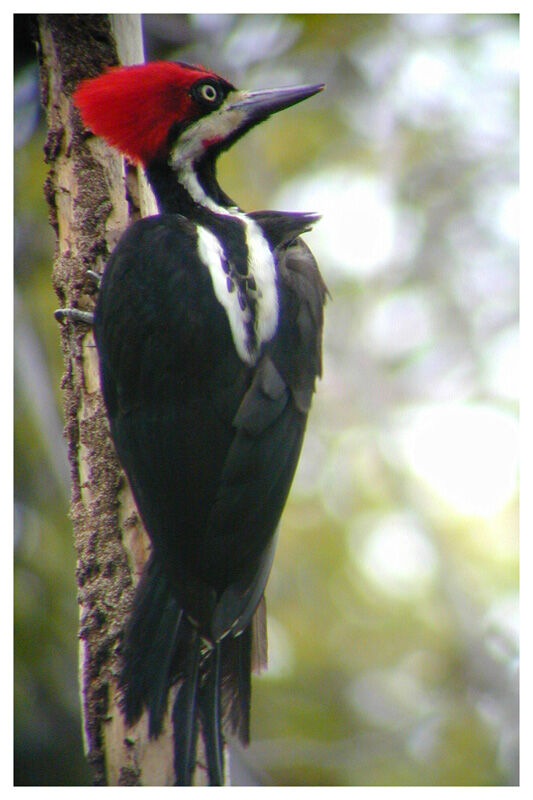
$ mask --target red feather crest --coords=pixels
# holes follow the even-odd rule
[[[138,65],[111,68],[100,76],[83,80],[73,94],[73,101],[80,111],[83,122],[95,134],[100,136],[135,162],[149,163],[155,156],[164,156],[167,137],[171,125],[178,120],[194,119],[198,114],[188,92],[189,87],[202,77],[214,76],[211,72],[200,68],[173,62],[161,61]]]

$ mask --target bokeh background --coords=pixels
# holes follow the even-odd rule
[[[143,15],[146,58],[177,58],[206,64],[242,87],[257,88],[324,81],[328,91],[259,127],[222,158],[221,184],[246,210],[264,207],[321,212],[324,218],[308,236],[332,295],[326,315],[324,376],[318,388],[302,458],[284,518],[276,560],[268,588],[270,670],[254,681],[252,747],[232,754],[234,780],[247,784],[322,785],[515,785],[518,781],[518,170],[519,21],[516,15]],[[37,69],[26,16],[15,15],[15,779],[21,785],[79,785],[91,780],[82,755],[77,682],[77,617],[74,555],[68,516],[69,480],[62,426],[60,384],[63,367],[50,280],[54,243],[43,195],[45,122],[38,103]]]

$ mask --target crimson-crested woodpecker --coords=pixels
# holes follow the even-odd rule
[[[199,728],[204,740],[210,784],[224,783],[223,725],[249,742],[251,669],[266,665],[265,607],[263,595],[273,559],[278,525],[299,457],[316,378],[321,372],[321,340],[326,289],[312,254],[299,236],[319,218],[314,214],[267,211],[244,213],[219,187],[216,176],[217,157],[257,123],[323,89],[321,84],[251,92],[242,91],[206,69],[175,62],[155,62],[112,69],[80,84],[73,96],[85,125],[133,161],[142,164],[155,195],[160,213],[134,223],[123,235],[105,267],[94,314],[94,333],[99,356],[102,390],[110,424],[111,435],[153,547],[138,587],[122,645],[123,708],[128,725],[136,722],[147,708],[151,737],[160,735],[172,685],[178,686],[172,709],[175,781],[179,786],[191,783]]]

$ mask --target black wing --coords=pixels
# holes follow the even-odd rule
[[[294,215],[283,215],[278,212],[259,212],[255,215],[272,242],[279,236],[276,252],[280,301],[280,321],[277,333],[257,367],[252,384],[244,398],[234,419],[236,434],[222,473],[219,491],[209,520],[208,543],[216,542],[225,535],[246,554],[240,579],[229,586],[218,603],[213,626],[217,636],[230,628],[238,632],[246,627],[265,588],[274,554],[275,533],[293,478],[301,448],[316,378],[321,374],[323,309],[327,291],[311,251],[300,238],[292,238],[309,223],[310,215],[299,215],[299,230]],[[280,223],[283,228],[283,237],[279,237]]]

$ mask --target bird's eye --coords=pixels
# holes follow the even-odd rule
[[[228,89],[222,80],[210,79],[202,78],[193,85],[189,92],[190,96],[196,104],[200,114],[206,114],[219,107],[228,93]]]
[[[206,101],[211,103],[218,99],[218,93],[216,88],[210,83],[206,83],[201,86],[199,92],[202,99]]]

